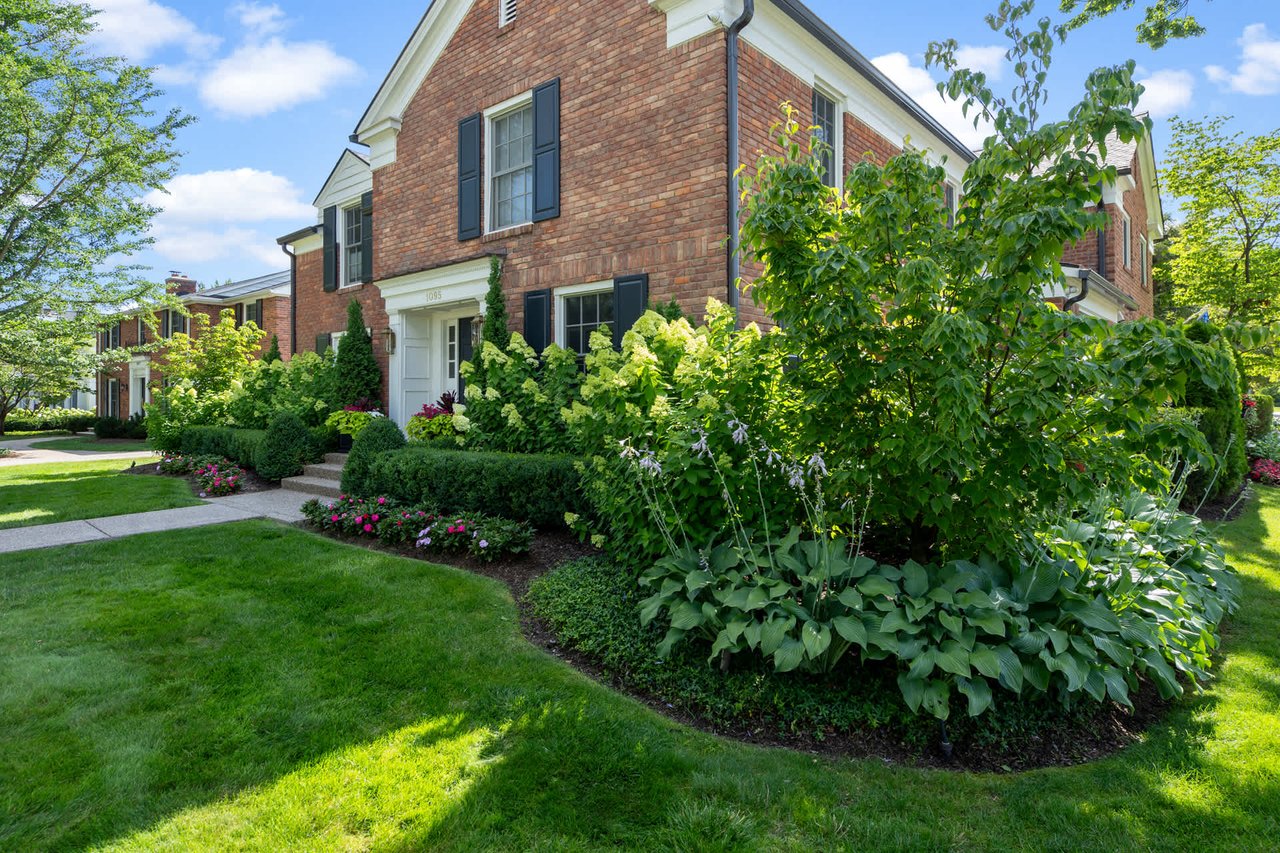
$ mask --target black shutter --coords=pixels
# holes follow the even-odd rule
[[[323,211],[323,288],[327,293],[338,289],[338,255],[337,242],[338,210],[336,206],[330,206]]]
[[[332,335],[328,333],[324,333],[316,336],[316,341],[315,352],[322,355],[331,348],[332,340]]]
[[[234,316],[236,329],[240,327],[245,323],[244,310],[244,304],[238,302],[234,307]]]
[[[265,308],[265,299],[258,299],[256,305],[256,316],[255,323],[261,328],[265,330],[265,318],[264,314]]]
[[[550,321],[551,291],[547,289],[529,292],[524,295],[524,338],[529,345],[540,356],[551,342],[551,325]]]
[[[481,130],[483,118],[482,114],[476,114],[462,120],[459,125],[458,144],[458,240],[463,241],[482,237],[482,137]]]
[[[533,89],[533,220],[537,222],[560,217],[560,184],[561,162],[560,121],[560,80],[556,79]]]
[[[649,278],[647,273],[616,278],[614,284],[613,309],[614,313],[613,336],[615,348],[621,348],[623,335],[630,329],[646,310],[648,299]]]
[[[362,237],[361,250],[361,273],[360,280],[365,283],[372,283],[373,279],[373,192],[363,194],[361,204],[361,233]]]

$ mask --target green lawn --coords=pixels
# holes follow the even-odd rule
[[[0,466],[0,529],[14,527],[102,517],[196,505],[202,502],[193,496],[187,482],[174,478],[121,475],[121,471],[129,467],[134,460],[96,460],[98,461]]]
[[[28,438],[39,438],[44,437],[53,438],[61,436],[72,436],[71,432],[64,430],[59,430],[55,431],[6,431],[0,438],[0,443],[11,440],[16,440]]]
[[[519,636],[514,605],[497,582],[426,564],[396,559],[262,522],[8,556],[0,573],[0,849],[513,850],[828,850],[1275,851],[1280,823],[1280,490],[1265,490],[1263,500],[1224,533],[1245,576],[1244,608],[1232,626],[1222,678],[1208,694],[1188,701],[1135,748],[1092,766],[1005,776],[955,774],[749,748],[677,726],[532,648]]]
[[[82,451],[119,453],[124,452],[142,452],[150,449],[149,444],[144,440],[114,439],[99,439],[88,436],[71,437],[38,442],[32,444],[32,449],[72,452]]]

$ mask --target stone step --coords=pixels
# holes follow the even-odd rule
[[[323,498],[338,498],[341,494],[340,484],[332,480],[314,477],[302,476],[286,478],[282,482],[282,488],[289,491],[297,492]]]
[[[346,463],[348,456],[346,453],[327,453],[325,456],[325,463],[328,464],[342,466]]]
[[[338,464],[314,464],[304,466],[304,476],[313,478],[331,480],[335,482],[340,482],[343,470],[343,466]]]

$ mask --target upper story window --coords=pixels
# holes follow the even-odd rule
[[[137,340],[138,344],[146,344],[146,334],[147,332],[146,325],[143,318],[139,316],[136,321],[137,325]]]
[[[499,26],[504,27],[514,22],[518,13],[518,0],[499,0]]]
[[[361,206],[357,204],[343,209],[342,238],[342,268],[341,281],[344,287],[362,283],[363,255],[363,219]]]
[[[838,112],[835,100],[815,89],[813,93],[813,120],[815,138],[825,144],[819,154],[821,165],[824,171],[823,180],[826,185],[834,188],[840,186],[839,155],[840,138],[838,120]]]
[[[1139,237],[1139,243],[1140,281],[1141,285],[1144,290],[1149,289],[1150,285],[1150,269],[1148,244],[1144,237]]]
[[[533,105],[531,99],[526,101],[489,119],[490,209],[490,230],[498,230],[533,222]]]
[[[188,332],[188,318],[176,310],[162,311],[160,317],[161,324],[160,335],[165,338],[175,334]]]
[[[1130,216],[1126,213],[1122,213],[1122,262],[1125,269],[1132,269],[1132,226]]]
[[[944,184],[944,198],[947,211],[947,225],[949,228],[954,227],[956,214],[958,207],[958,194],[955,186],[949,182]]]

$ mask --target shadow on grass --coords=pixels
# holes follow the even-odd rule
[[[30,555],[1,569],[0,668],[0,847],[39,849],[50,847],[329,849],[765,849],[1265,849],[1276,837],[1280,716],[1270,690],[1280,657],[1280,595],[1273,570],[1248,570],[1242,608],[1221,679],[1208,694],[1186,700],[1140,745],[1092,766],[1001,776],[922,771],[749,748],[678,727],[529,647],[519,636],[511,603],[493,582],[415,562],[396,560],[261,522]]]

